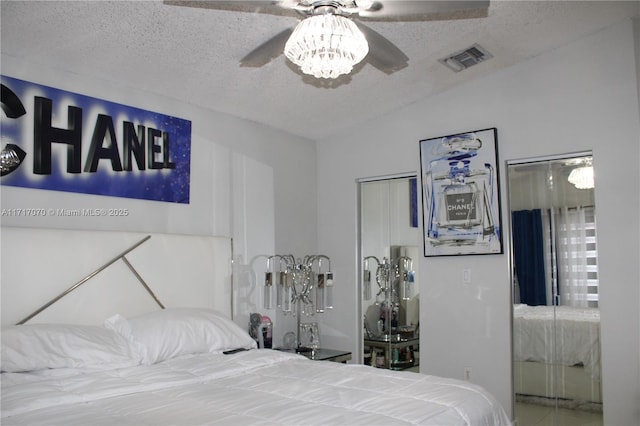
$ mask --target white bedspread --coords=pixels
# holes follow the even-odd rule
[[[530,306],[521,304],[514,306],[514,356],[516,361],[530,361],[548,363],[554,363],[570,366],[583,364],[585,369],[594,378],[600,378],[600,317],[599,310],[595,308],[576,308],[565,306],[545,306]]]
[[[232,355],[208,354],[184,356],[153,365],[98,372],[80,372],[76,370],[51,370],[40,373],[2,373],[2,425],[54,424],[59,425],[193,425],[211,424],[230,425],[291,425],[295,424],[356,425],[428,424],[435,425],[495,425],[510,424],[508,417],[495,399],[481,388],[467,382],[412,373],[383,370],[365,366],[312,361],[301,356],[270,350],[253,350]]]

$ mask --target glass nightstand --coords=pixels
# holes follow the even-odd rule
[[[306,357],[311,360],[318,361],[328,361],[344,363],[352,359],[352,355],[349,351],[329,349],[319,348],[298,352],[298,353]],[[289,352],[297,352],[293,349],[281,348],[274,348],[277,350]]]
[[[390,340],[387,336],[368,338],[364,339],[365,352],[368,348],[370,355],[368,364],[375,367],[399,370],[414,367],[420,365],[416,355],[419,353],[419,337],[402,338],[400,335],[395,335]]]
[[[339,350],[327,349],[321,348],[311,350],[310,352],[301,353],[301,354],[312,360],[338,362],[345,363],[353,358],[351,352]]]

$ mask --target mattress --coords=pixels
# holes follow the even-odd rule
[[[2,425],[64,424],[101,425],[197,425],[209,424],[230,425],[291,425],[295,424],[354,425],[398,425],[402,424],[441,425],[505,425],[510,423],[506,413],[493,397],[480,387],[468,382],[413,373],[384,370],[363,366],[309,360],[303,356],[272,350],[254,349],[233,354],[205,353],[180,356],[158,363],[100,371],[68,368],[24,373],[2,373]]]

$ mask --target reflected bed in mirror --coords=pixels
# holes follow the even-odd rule
[[[514,308],[513,323],[514,382],[517,401],[602,411],[600,359],[600,315],[598,307],[599,291],[596,230],[596,215],[592,157],[590,152],[553,158],[508,162],[509,196],[511,215],[513,275],[512,279]]]

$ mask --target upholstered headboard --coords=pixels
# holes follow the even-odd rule
[[[28,322],[96,324],[117,313],[128,317],[159,309],[160,305],[154,298],[167,307],[211,307],[232,316],[231,275],[232,246],[231,238],[151,233],[43,229],[35,228],[1,227],[1,322],[3,326],[18,323],[55,299],[60,298]]]

